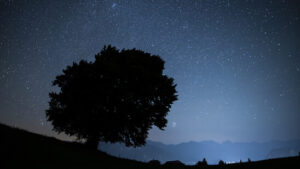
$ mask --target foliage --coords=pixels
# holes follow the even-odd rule
[[[170,109],[173,102],[177,100],[176,89],[173,79],[163,74],[164,62],[160,57],[135,49],[118,51],[115,47],[105,46],[101,52],[95,55],[95,62],[89,62],[82,60],[78,63],[74,63],[63,70],[63,74],[57,76],[52,85],[60,88],[60,93],[50,92],[50,97],[49,108],[46,112],[48,121],[52,122],[55,131],[59,132],[64,132],[69,135],[75,136],[79,139],[86,139],[89,146],[96,148],[98,141],[111,142],[123,142],[128,146],[139,146],[145,144],[145,140],[148,134],[148,130],[154,125],[161,129],[165,127],[167,123],[166,116]]]
[[[226,163],[222,160],[220,160],[219,163],[219,165],[225,165]]]
[[[198,161],[196,165],[199,166],[207,166],[208,165],[206,159],[204,157],[202,161]]]

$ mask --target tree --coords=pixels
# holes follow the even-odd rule
[[[205,158],[203,158],[202,163],[205,167],[207,164],[207,162]]]
[[[220,160],[219,163],[219,165],[225,165],[226,163],[222,160]]]
[[[198,161],[196,165],[199,166],[207,166],[208,165],[206,159],[204,157],[202,161]]]
[[[98,142],[101,141],[114,143],[117,142],[124,142],[126,146],[140,146],[145,144],[145,140],[148,135],[148,131],[154,125],[163,130],[167,123],[166,116],[170,109],[173,102],[177,100],[176,90],[176,86],[173,79],[163,74],[164,66],[164,61],[158,56],[134,49],[128,50],[124,49],[120,51],[113,47],[105,45],[101,52],[95,55],[95,62],[89,62],[82,60],[78,63],[74,63],[63,70],[63,74],[57,76],[53,82],[53,86],[58,86],[61,90],[57,93],[52,91],[49,95],[50,97],[49,108],[46,112],[47,120],[51,122],[53,126],[53,130],[59,133],[63,132],[69,135],[78,137],[76,139],[85,139],[88,146],[93,149],[97,148]]]

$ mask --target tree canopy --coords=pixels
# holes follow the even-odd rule
[[[161,129],[165,127],[167,123],[166,115],[170,110],[172,103],[177,100],[176,90],[176,86],[173,79],[163,74],[164,66],[164,61],[158,56],[134,49],[126,50],[119,50],[111,46],[104,46],[101,52],[95,55],[95,62],[89,62],[82,60],[78,63],[66,67],[61,75],[56,76],[56,78],[53,82],[53,86],[59,86],[60,92],[50,92],[50,97],[49,108],[46,112],[47,119],[52,123],[54,131],[63,132],[71,136],[75,136],[79,139],[86,139],[89,146],[95,148],[97,147],[99,141],[109,142],[113,143],[118,142],[123,142],[127,146],[139,146],[145,144],[145,140],[148,135],[148,131],[154,125]]]

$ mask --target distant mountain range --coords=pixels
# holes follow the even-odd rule
[[[99,143],[99,149],[112,155],[119,157],[138,160],[139,161],[149,161],[154,159],[162,162],[163,163],[167,161],[174,160],[179,160],[187,164],[193,164],[205,158],[209,164],[215,164],[222,160],[229,163],[231,162],[248,161],[248,158],[254,161],[267,159],[281,157],[296,156],[300,151],[300,140],[295,140],[291,141],[273,141],[262,143],[253,142],[245,143],[233,142],[227,141],[222,143],[218,143],[213,141],[191,142],[184,143],[173,145],[168,145],[158,142],[151,141],[147,141],[146,146],[135,148],[130,147],[126,147],[122,144],[117,144]]]
[[[1,159],[0,168],[9,169],[20,169],[27,168],[34,169],[38,168],[49,169],[64,169],[68,168],[77,169],[101,168],[108,169],[139,169],[143,168],[152,169],[170,169],[174,168],[187,169],[195,168],[216,169],[245,169],[249,168],[254,169],[262,169],[266,168],[279,169],[299,169],[300,165],[299,161],[300,157],[281,158],[248,163],[248,162],[227,165],[189,166],[185,166],[176,161],[171,162],[167,165],[157,165],[157,163],[143,163],[131,160],[120,158],[116,158],[99,151],[89,150],[86,146],[79,143],[62,141],[52,137],[49,137],[33,133],[20,129],[19,129],[0,124],[0,129],[1,137],[0,141]],[[164,153],[159,157],[165,157],[171,154]],[[280,152],[282,150],[275,150],[274,153]],[[149,142],[150,148],[155,148],[156,145],[151,147]],[[156,148],[153,152],[158,153]],[[137,149],[140,153],[143,151]],[[161,143],[157,143],[157,145],[161,145]],[[157,148],[161,150],[161,147]],[[177,158],[173,156],[172,158]]]

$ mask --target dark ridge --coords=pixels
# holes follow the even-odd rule
[[[0,124],[0,131],[1,135],[0,144],[1,159],[0,168],[6,169],[13,168],[28,168],[35,169],[33,168],[54,169],[61,168],[66,169],[70,168],[74,169],[78,168],[82,169],[93,168],[141,168],[153,168],[152,166],[148,166],[148,164],[132,160],[117,158],[100,151],[94,150],[94,151],[87,148],[83,144],[61,141],[54,138],[32,133],[21,129],[14,128]]]
[[[160,164],[157,161],[156,164],[139,162],[138,161],[119,158],[111,156],[103,152],[89,149],[84,146],[83,144],[70,142],[61,141],[54,138],[32,133],[21,129],[14,128],[0,124],[0,134],[1,132],[0,147],[1,159],[0,168],[8,169],[13,168],[29,168],[33,169],[38,168],[48,169],[61,168],[65,169],[69,168],[76,169],[101,168],[108,169],[112,168],[113,169],[136,169],[144,168],[148,169],[161,168],[200,168],[217,169],[221,168],[236,169],[250,168],[261,169],[266,168],[270,169],[295,168],[295,169],[300,168],[300,156],[294,157],[273,159],[253,162],[254,161],[233,164],[213,165],[195,165],[191,166],[185,165],[180,162],[174,162],[170,165]]]

